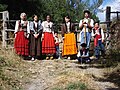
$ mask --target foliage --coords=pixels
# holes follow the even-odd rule
[[[6,10],[7,6],[8,5],[2,4],[0,4],[0,11],[2,11]]]
[[[63,17],[64,15],[69,14],[72,18],[73,22],[79,22],[79,21],[83,16],[83,10],[88,9],[94,14],[92,15],[94,19],[97,18],[94,12],[98,7],[102,4],[103,0],[19,0],[21,1],[17,0],[0,0],[1,4],[0,6],[1,8],[1,5],[4,6],[4,9],[2,9],[0,8],[0,10],[8,10],[10,13],[10,18],[13,19],[19,19],[19,16],[21,12],[26,12],[27,14],[29,19],[31,19],[32,15],[37,14],[40,18],[40,19],[44,20],[46,15],[49,14],[51,15],[54,22],[57,23],[61,23],[63,21]]]
[[[109,52],[110,53],[107,53],[106,57],[105,55],[106,59],[104,60],[105,59],[101,60],[102,62],[102,64],[100,64],[104,67],[116,67],[120,61],[120,57],[119,54],[120,56],[120,51],[118,50],[114,50],[110,49]]]

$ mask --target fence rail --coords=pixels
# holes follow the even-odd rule
[[[12,25],[13,28],[15,27],[15,22],[16,22],[16,20],[7,20],[3,22],[5,24],[3,28],[3,32],[2,32],[3,34],[1,35],[3,37],[3,47],[5,47],[5,48],[7,47],[10,46],[9,44],[7,43],[8,41],[12,41],[12,44],[13,44],[14,37],[8,37],[8,34],[9,32],[12,32],[13,35],[12,36],[14,36],[14,29],[11,29],[9,26]],[[75,34],[76,34],[76,41],[77,41],[77,46],[81,42],[79,41],[79,34],[81,30],[78,28],[79,23],[74,23],[75,24],[75,30],[76,30]],[[101,22],[101,24],[105,24],[110,22]],[[55,26],[60,27],[63,24],[55,25]],[[61,34],[61,31],[58,29],[59,36]],[[104,31],[105,34],[108,32]],[[92,40],[91,42],[93,42]],[[13,45],[10,45],[13,46]],[[107,41],[109,41],[107,40]],[[8,27],[9,27],[9,28]],[[3,35],[4,35],[4,36]]]

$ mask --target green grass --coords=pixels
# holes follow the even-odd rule
[[[51,90],[88,90],[86,85],[84,83],[78,82],[73,82],[71,83],[70,83],[63,88],[64,87],[56,87]]]

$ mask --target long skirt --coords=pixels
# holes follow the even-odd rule
[[[55,41],[52,33],[44,32],[44,37],[42,43],[42,54],[55,54],[56,53],[55,46]]]
[[[41,35],[37,36],[39,37],[37,38],[36,39],[32,33],[30,36],[30,44],[29,42],[30,47],[29,52],[30,50],[30,55],[33,56],[41,56],[42,51],[41,40]]]
[[[76,40],[75,35],[74,33],[69,33],[64,35],[65,38],[63,43],[63,47],[62,54],[63,56],[68,55],[72,55],[77,54]]]
[[[27,56],[29,55],[28,46],[29,40],[25,37],[24,32],[25,31],[21,31],[17,32],[17,35],[15,39],[14,45],[15,51],[18,55]]]

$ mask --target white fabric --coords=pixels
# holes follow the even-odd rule
[[[94,20],[89,18],[86,19],[85,17],[84,19],[80,20],[79,27],[81,26],[83,22],[89,23],[88,22],[90,19],[90,26],[92,26],[93,28],[94,24]],[[85,28],[83,28],[80,33],[79,37],[79,41],[81,41],[81,33],[85,31]],[[89,29],[87,28],[87,24],[83,24],[86,25],[86,32],[89,32]]]
[[[67,27],[67,32],[70,32],[70,22],[66,23]]]
[[[15,28],[15,32],[13,33],[17,33],[19,28],[19,23],[20,21],[16,21]],[[29,21],[27,21],[28,22],[27,27],[27,33],[30,33]],[[25,22],[25,21],[21,20],[21,24],[24,24]]]
[[[62,41],[57,37],[55,35],[55,44],[58,43],[60,43]]]
[[[95,29],[95,34],[92,28],[92,31],[91,36],[93,36],[93,38],[96,34],[99,35],[100,35],[99,28],[96,30]],[[104,40],[104,33],[102,28],[101,31],[101,38],[97,40]]]
[[[90,19],[90,26],[94,27],[92,26],[94,26],[94,22],[93,19],[88,18],[88,19],[84,18],[83,20],[80,20],[79,27],[81,26],[83,22],[89,23],[88,22],[89,20]],[[85,28],[83,28],[82,30],[84,33],[85,29]],[[86,32],[88,32],[88,28],[86,28]],[[86,24],[85,24],[86,26],[88,25]]]
[[[37,28],[38,22],[35,22],[34,20],[35,27]]]
[[[43,21],[42,24],[43,28],[43,32],[53,32],[52,29],[53,27],[53,23],[51,22]]]
[[[85,56],[85,51],[83,51],[83,55],[81,55],[80,50],[77,55],[77,57],[88,57],[89,56],[89,52],[88,51],[86,55]]]

